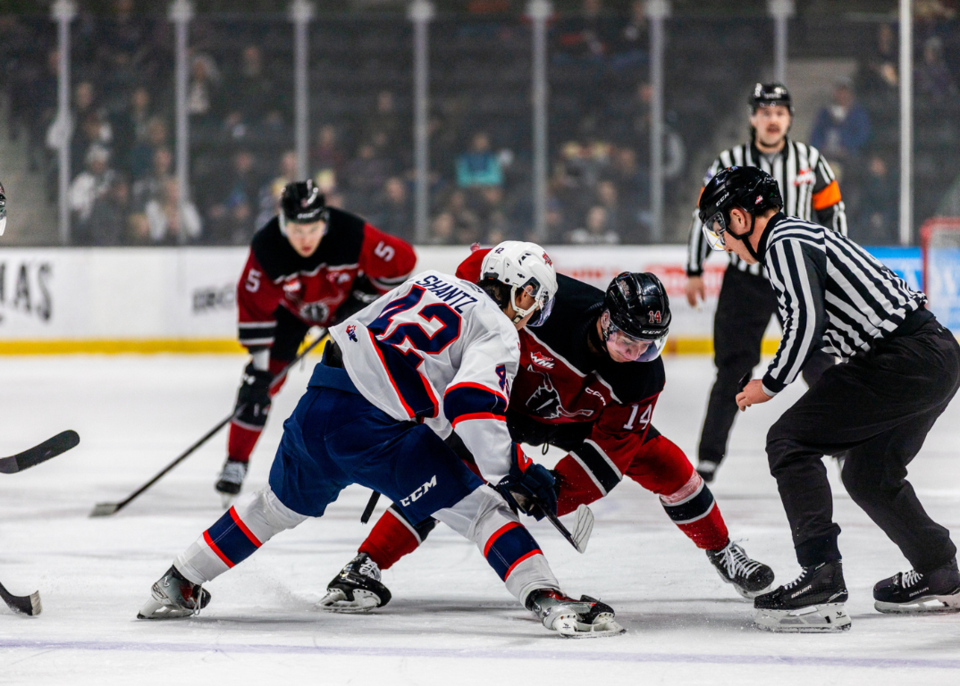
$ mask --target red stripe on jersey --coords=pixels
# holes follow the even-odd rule
[[[500,536],[512,529],[520,526],[519,522],[510,522],[499,529],[488,539],[483,552],[484,557],[486,557],[491,547]]]
[[[542,551],[539,549],[535,549],[522,556],[518,559],[510,566],[506,572],[504,578],[504,582],[508,579],[513,570],[521,563],[527,559],[533,556],[538,554],[542,555]]]
[[[388,368],[381,352],[377,344],[373,333],[368,330],[366,331],[370,337],[372,345],[379,359],[388,379],[396,392],[397,397],[400,401],[409,418],[413,418],[416,414],[409,406],[404,399]]]
[[[259,548],[262,544],[257,538],[241,520],[236,512],[234,507],[231,507],[229,511],[230,516],[237,525],[250,541],[252,543]]]
[[[229,569],[235,566],[233,562],[228,558],[227,558],[213,541],[209,535],[208,531],[204,531],[203,536],[204,540],[214,553],[226,564]]]
[[[474,413],[462,415],[454,419],[451,424],[455,429],[461,422],[465,421],[485,419],[491,419],[506,422],[506,417],[502,415],[498,415],[490,413]]]

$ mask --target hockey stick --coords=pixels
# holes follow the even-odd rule
[[[377,491],[373,491],[361,516],[360,520],[362,524],[367,524],[369,521],[379,499],[381,494]]]
[[[132,501],[148,489],[205,443],[243,410],[244,406],[241,406],[221,421],[148,481],[122,501],[115,503],[97,503],[89,517],[103,517],[112,515],[125,507]],[[322,333],[314,340],[274,377],[271,383],[271,387],[283,378],[291,368],[303,358],[326,337],[326,328]]]
[[[42,610],[42,606],[40,598],[39,591],[35,592],[28,596],[17,596],[10,594],[2,584],[0,584],[0,596],[9,608],[24,615],[34,616],[40,614]]]
[[[545,513],[548,520],[567,541],[581,554],[585,553],[586,548],[594,525],[594,516],[590,508],[583,504],[577,508],[573,534],[571,533],[559,519],[557,515],[549,512]]]
[[[44,462],[71,449],[80,443],[79,435],[74,431],[68,430],[58,434],[31,448],[16,455],[0,458],[0,473],[11,474],[17,473]]]

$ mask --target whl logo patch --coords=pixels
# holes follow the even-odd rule
[[[549,369],[553,369],[555,366],[555,361],[554,359],[539,352],[535,351],[531,353],[531,361],[538,366]]]

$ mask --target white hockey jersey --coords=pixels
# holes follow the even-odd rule
[[[363,397],[397,421],[422,420],[444,439],[455,429],[476,460],[483,477],[495,485],[510,472],[511,462],[517,459],[505,419],[510,389],[519,367],[520,347],[518,332],[496,303],[475,284],[432,270],[418,274],[328,332],[341,348],[345,369]]]

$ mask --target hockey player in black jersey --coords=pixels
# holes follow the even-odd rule
[[[730,540],[724,520],[711,492],[680,449],[651,425],[655,403],[666,382],[661,354],[672,318],[666,293],[656,276],[625,272],[612,281],[606,292],[559,274],[560,287],[550,319],[542,325],[521,331],[521,362],[506,415],[512,440],[533,445],[553,445],[569,452],[555,467],[559,516],[607,495],[626,476],[658,495],[668,517],[703,551],[724,581],[733,585],[739,594],[749,598],[769,587],[774,577],[769,567],[748,557],[743,548]],[[391,597],[379,574],[421,544],[436,522],[411,523],[395,505],[382,516],[358,550],[358,554],[330,584],[322,605],[333,611],[358,612],[385,605]],[[457,276],[474,281],[485,251],[477,250],[461,265]],[[457,451],[468,464],[474,459],[468,452]]]
[[[799,579],[755,599],[757,625],[776,631],[836,631],[851,627],[844,606],[847,597],[838,542],[840,527],[833,521],[831,492],[822,460],[823,455],[844,455],[841,479],[851,497],[900,549],[914,569],[879,581],[874,588],[875,608],[882,612],[960,612],[960,584],[955,547],[948,530],[928,517],[907,478],[907,465],[916,457],[930,429],[960,388],[960,344],[925,306],[927,299],[856,244],[836,232],[781,212],[783,204],[775,179],[753,167],[733,167],[717,173],[702,193],[699,213],[710,241],[748,264],[761,264],[777,297],[784,333],[777,354],[762,378],[749,381],[735,399],[741,410],[770,400],[796,378],[810,356],[819,348],[840,358],[771,428],[766,439],[770,472],[776,479],[802,572]]]
[[[231,421],[228,439],[228,456],[215,487],[226,506],[239,494],[252,452],[267,421],[272,396],[280,390],[285,379],[270,383],[293,359],[310,326],[331,327],[406,279],[417,261],[412,247],[401,239],[382,232],[358,216],[326,205],[324,196],[311,180],[289,183],[282,192],[280,213],[256,233],[237,286],[239,341],[252,355],[244,373],[235,404],[239,412]]]
[[[793,108],[789,91],[780,83],[757,84],[749,98],[751,141],[721,152],[706,174],[704,185],[721,170],[732,165],[757,167],[772,175],[778,183],[787,214],[819,223],[843,235],[847,233],[845,210],[836,177],[818,149],[787,137],[793,122]],[[706,481],[711,482],[726,453],[729,436],[737,411],[735,400],[739,380],[760,362],[762,336],[776,310],[776,299],[758,265],[747,264],[732,253],[723,280],[715,315],[713,337],[717,375],[710,394],[699,445],[697,469]],[[689,236],[686,295],[691,306],[704,299],[703,262],[711,250],[703,239],[700,221],[695,212]],[[812,384],[835,360],[826,354],[814,354],[803,371],[805,381]]]

